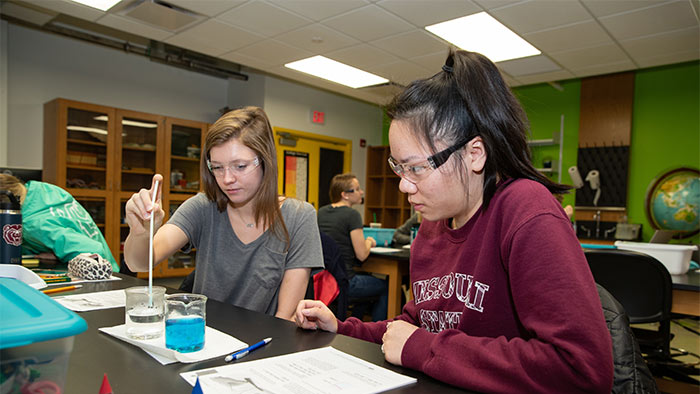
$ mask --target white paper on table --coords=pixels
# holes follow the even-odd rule
[[[203,349],[195,352],[187,353],[181,353],[165,347],[165,335],[161,335],[159,338],[147,340],[137,340],[126,337],[126,326],[123,324],[118,326],[98,328],[99,330],[110,335],[141,348],[158,361],[164,365],[176,362],[191,363],[206,360],[217,357],[222,357],[247,347],[247,344],[227,334],[210,327],[205,327],[205,345]]]
[[[396,373],[330,347],[326,347],[290,354],[195,371],[186,372],[179,374],[193,387],[198,377],[203,393],[236,393],[261,392],[281,394],[310,393],[319,394],[323,393],[340,394],[344,393],[361,394],[377,393],[415,383],[417,379]]]
[[[374,253],[386,254],[391,253],[400,252],[402,249],[383,247],[374,247],[369,250]]]
[[[125,291],[121,289],[119,290],[115,290],[99,292],[74,294],[63,296],[56,296],[52,298],[65,307],[73,311],[80,312],[103,309],[107,309],[121,307],[125,307]]]

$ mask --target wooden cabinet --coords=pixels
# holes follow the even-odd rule
[[[204,123],[166,117],[159,115],[120,109],[63,99],[56,99],[44,105],[43,180],[64,188],[84,206],[103,233],[115,259],[124,267],[122,253],[124,240],[128,234],[128,225],[124,223],[124,208],[127,200],[140,189],[150,187],[153,174],[158,173],[163,175],[163,205],[167,220],[174,204],[178,204],[200,191],[199,172],[199,154],[208,125]],[[172,259],[159,265],[153,273],[157,276],[184,276],[194,268],[194,251],[186,257]]]
[[[388,163],[389,151],[389,146],[369,146],[367,152],[365,196],[365,213],[364,217],[365,225],[375,221],[382,223],[382,228],[396,228],[402,225],[411,215],[411,208],[406,195],[399,191],[400,178],[394,174]]]

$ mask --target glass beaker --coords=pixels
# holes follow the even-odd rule
[[[125,309],[126,334],[129,338],[140,340],[157,338],[163,335],[164,329],[163,323],[165,312],[164,298],[165,292],[165,288],[160,286],[152,286],[152,301],[148,291],[148,286],[138,286],[125,289],[126,296]]]
[[[180,293],[165,296],[166,309],[165,330],[166,347],[182,353],[194,352],[203,349],[205,342],[206,310],[206,305],[207,297],[199,294]]]

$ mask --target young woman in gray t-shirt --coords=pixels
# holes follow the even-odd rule
[[[273,133],[268,119],[261,108],[247,107],[224,114],[208,131],[202,156],[200,172],[204,191],[184,202],[166,224],[161,225],[164,215],[161,203],[162,175],[156,174],[150,189],[142,189],[131,197],[126,205],[126,218],[130,231],[124,246],[125,262],[132,271],[147,271],[150,218],[155,213],[154,261],[163,261],[180,249],[197,248],[197,265],[193,291],[213,299],[287,319],[292,319],[296,305],[304,297],[311,269],[323,266],[320,240],[314,209],[309,203],[277,196],[277,165]],[[154,206],[151,202],[153,193],[157,193]],[[157,191],[154,186],[159,181]]]

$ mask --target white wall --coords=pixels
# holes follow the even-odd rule
[[[7,35],[8,73],[7,117],[8,121],[7,166],[40,168],[42,164],[43,116],[43,104],[58,97],[127,109],[159,114],[200,121],[213,122],[218,116],[218,110],[227,105],[227,80],[192,72],[150,61],[145,57],[10,24]]]
[[[368,145],[381,145],[382,110],[377,106],[351,99],[337,94],[300,85],[293,82],[268,76],[265,85],[265,109],[268,114],[273,125],[290,129],[347,139],[352,141],[352,172],[356,174],[361,184],[365,186],[366,148],[361,148],[359,144],[360,139],[365,139]],[[325,113],[325,121],[323,125],[316,124],[311,122],[311,111],[321,111]]]
[[[0,20],[0,166],[7,166],[7,148],[8,144],[7,129],[7,68],[8,64],[7,57],[7,38],[8,24],[5,20]]]

